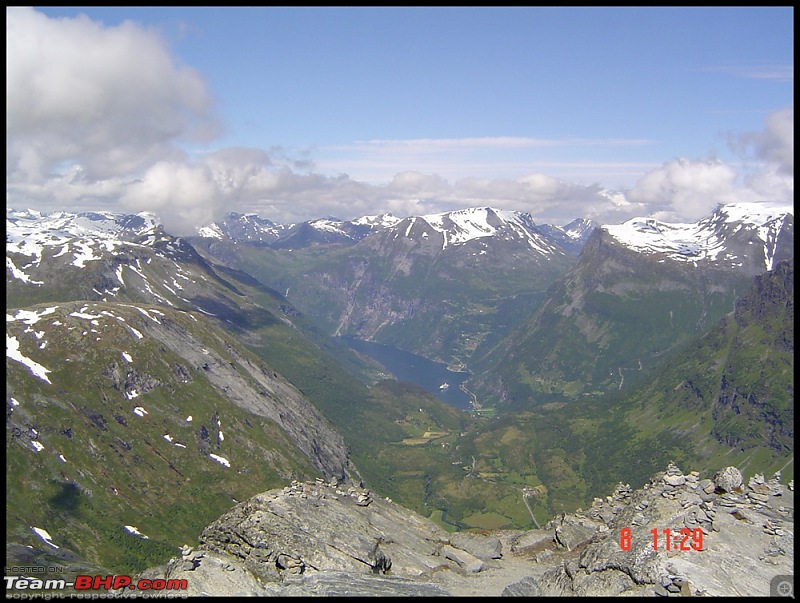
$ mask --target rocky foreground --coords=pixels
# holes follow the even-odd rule
[[[673,464],[638,491],[620,483],[612,495],[594,501],[590,509],[554,518],[541,529],[484,534],[448,533],[431,521],[364,489],[329,483],[299,483],[266,492],[237,505],[202,532],[196,549],[185,546],[180,555],[164,566],[147,570],[139,578],[187,579],[189,595],[232,596],[768,596],[782,575],[793,577],[794,543],[794,485],[781,483],[779,473],[769,480],[757,474],[745,482],[740,471],[730,466],[703,480],[696,471],[685,474]]]

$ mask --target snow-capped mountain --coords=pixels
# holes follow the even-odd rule
[[[373,234],[391,232],[392,236],[412,239],[416,237],[441,239],[441,250],[451,246],[464,245],[476,240],[494,238],[510,241],[516,240],[543,254],[563,254],[564,250],[577,254],[596,224],[588,220],[578,219],[563,227],[548,225],[537,225],[529,213],[505,210],[489,207],[480,207],[402,218],[387,214],[364,216],[349,221],[331,217],[312,220],[297,224],[279,225],[254,215],[230,214],[224,221],[197,229],[199,237],[223,239],[227,237],[235,241],[262,244],[278,249],[297,249],[321,244],[346,246],[353,245]]]
[[[6,230],[7,303],[24,305],[67,299],[150,303],[185,309],[196,309],[213,315],[224,296],[224,285],[220,287],[220,278],[187,240],[167,234],[152,214],[76,213],[60,212],[46,213],[30,210],[8,209]]]
[[[537,399],[567,400],[621,390],[655,367],[665,354],[701,333],[730,312],[739,296],[753,285],[753,279],[793,258],[793,215],[787,206],[763,204],[735,204],[719,206],[711,215],[693,224],[671,224],[648,218],[636,218],[619,225],[600,227],[593,231],[574,266],[554,282],[537,311],[516,328],[506,341],[492,349],[494,368],[484,371],[486,382],[472,385],[474,390],[486,397],[499,394],[507,404],[523,406]],[[519,381],[520,374],[535,376],[525,383]]]
[[[13,277],[26,282],[32,282],[26,270],[39,265],[45,255],[52,257],[64,257],[67,264],[81,269],[88,262],[100,258],[101,251],[111,252],[132,246],[151,246],[159,239],[158,226],[154,215],[146,212],[133,215],[116,214],[108,212],[69,213],[65,212],[43,213],[38,211],[8,209],[7,214],[6,233],[7,267]],[[26,258],[24,265],[17,266],[12,256],[18,261],[22,257]]]
[[[770,270],[776,262],[787,257],[787,246],[793,245],[793,218],[791,206],[756,203],[739,203],[719,206],[711,215],[694,223],[666,223],[650,218],[635,218],[619,225],[605,225],[601,228],[615,239],[631,249],[644,254],[661,254],[666,259],[693,263],[704,262],[732,268],[748,266],[756,266],[763,270]]]
[[[198,228],[198,235],[207,238],[216,238],[221,239],[227,237],[240,241],[255,243],[271,243],[282,237],[291,226],[276,224],[268,219],[259,216],[253,213],[243,214],[232,212],[221,222]]]
[[[410,238],[415,236],[429,237],[431,229],[440,235],[442,251],[449,246],[464,245],[473,241],[493,237],[507,241],[512,240],[521,240],[533,249],[543,254],[564,253],[547,240],[537,228],[530,214],[487,207],[481,207],[406,218],[393,226],[394,232]],[[418,221],[424,223],[428,228],[415,228]]]
[[[577,250],[567,250],[540,230],[530,214],[487,207],[474,208],[401,218],[387,214],[368,216],[349,221],[326,218],[295,225],[280,239],[264,246],[200,237],[192,239],[193,244],[224,263],[249,272],[264,283],[280,291],[306,315],[311,316],[331,334],[348,335],[389,343],[448,362],[472,352],[478,343],[510,327],[551,282],[576,262]],[[283,253],[283,251],[318,248],[314,254]],[[566,231],[552,229],[563,238],[572,240]],[[578,240],[587,234],[576,227]]]
[[[197,229],[198,237],[209,239],[229,239],[245,243],[270,246],[280,249],[290,249],[307,247],[317,244],[327,244],[336,243],[344,245],[354,244],[372,232],[392,226],[400,220],[389,214],[362,217],[351,221],[346,221],[331,217],[316,219],[296,224],[278,224],[254,214],[241,214],[232,212],[223,220]]]
[[[155,228],[158,224],[155,215],[150,212],[140,212],[134,215],[111,212],[84,212],[76,213],[60,211],[48,213],[30,209],[21,210],[7,209],[7,241],[17,235],[23,235],[37,231],[46,231],[47,238],[54,240],[60,237],[65,239],[100,233],[122,237],[141,234]]]
[[[594,221],[582,218],[577,218],[563,227],[546,224],[537,226],[538,229],[550,240],[558,244],[563,248],[576,254],[580,252],[584,244],[598,224]]]

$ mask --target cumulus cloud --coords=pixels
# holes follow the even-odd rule
[[[733,148],[738,150],[745,155],[748,149],[752,149],[754,157],[776,167],[778,172],[789,175],[793,175],[793,107],[786,107],[767,116],[764,129],[760,132],[747,133],[740,135],[732,143]]]
[[[43,179],[67,165],[79,164],[88,178],[103,179],[130,174],[161,160],[179,156],[178,142],[208,140],[221,130],[213,114],[213,100],[202,77],[192,69],[177,63],[157,33],[129,22],[113,27],[106,27],[83,16],[72,19],[51,19],[29,7],[7,7],[7,178],[12,181]]]
[[[191,234],[195,226],[206,225],[232,211],[254,211],[276,221],[291,221],[298,204],[306,211],[316,202],[320,211],[342,209],[342,204],[337,202],[336,193],[344,203],[346,188],[357,189],[358,183],[343,179],[336,180],[313,174],[296,173],[286,166],[276,165],[265,150],[250,148],[226,148],[203,156],[193,161],[162,161],[150,167],[135,181],[121,185],[120,202],[130,211],[148,210],[158,214],[167,229],[176,234]]]
[[[678,158],[647,174],[630,190],[626,192],[626,198],[633,202],[649,208],[654,216],[666,221],[678,219],[694,221],[711,212],[718,203],[726,203],[738,201],[746,192],[739,191],[735,186],[737,174],[730,166],[718,160],[692,160],[685,158]]]
[[[793,197],[793,107],[787,107],[771,113],[766,117],[764,130],[730,137],[730,147],[746,161],[738,169],[717,159],[699,159],[677,158],[646,174],[625,195],[627,200],[646,208],[651,215],[666,221],[696,220],[708,214],[720,203],[772,201],[786,201]]]

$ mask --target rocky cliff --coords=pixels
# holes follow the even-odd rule
[[[539,530],[486,533],[447,533],[434,523],[364,489],[320,480],[268,491],[237,505],[201,532],[198,548],[186,547],[165,566],[148,570],[139,577],[186,579],[190,595],[316,596],[492,596],[767,596],[781,576],[793,577],[793,482],[782,484],[778,473],[769,480],[758,474],[746,480],[738,469],[730,466],[705,479],[696,472],[685,474],[672,463],[637,491],[621,483],[609,497],[595,499],[590,509],[556,517]]]

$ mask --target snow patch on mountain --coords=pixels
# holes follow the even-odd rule
[[[587,232],[595,228],[596,224],[593,221],[581,218],[579,218],[562,227],[556,227],[568,237],[574,240],[579,240],[585,237]]]
[[[229,460],[221,456],[211,453],[209,457],[226,467],[230,467],[231,465]]]
[[[7,335],[6,337],[7,345],[7,358],[11,359],[24,365],[37,377],[50,384],[51,382],[47,375],[51,371],[40,364],[22,354],[19,349],[19,343],[16,337]]]
[[[225,236],[220,227],[216,224],[213,224],[209,226],[199,227],[197,230],[197,232],[200,237],[209,238],[224,239]]]
[[[7,268],[11,273],[12,277],[21,281],[39,286],[45,283],[42,281],[37,281],[33,280],[24,272],[20,269],[18,269],[14,263],[11,258],[7,257],[6,262]]]
[[[138,536],[144,539],[148,539],[148,536],[145,535],[139,531],[137,527],[129,525],[125,525],[124,528],[127,532],[133,535]]]
[[[28,325],[32,325],[39,321],[43,316],[54,313],[57,307],[48,307],[39,312],[28,310],[18,310],[15,316],[7,315],[7,322],[21,321]]]
[[[342,228],[342,222],[337,220],[325,219],[318,219],[308,222],[308,224],[317,230],[341,235],[347,237],[349,237],[348,233]]]
[[[363,225],[381,229],[386,228],[391,228],[403,220],[391,214],[381,214],[379,215],[375,215],[365,216],[352,220],[352,223],[359,226]]]
[[[52,542],[52,538],[48,531],[42,528],[35,527],[31,527],[32,531],[38,536],[47,544],[57,549],[60,548]]]

